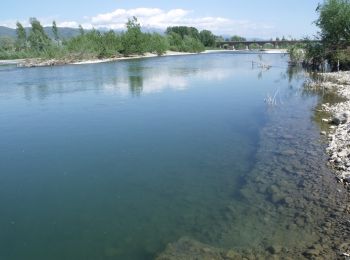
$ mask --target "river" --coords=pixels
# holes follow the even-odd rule
[[[319,134],[320,129],[313,112],[321,98],[318,94],[302,91],[306,75],[303,69],[295,72],[287,67],[288,56],[279,54],[255,54],[213,53],[187,56],[164,57],[96,64],[19,69],[13,66],[0,66],[0,258],[8,260],[27,259],[153,259],[172,243],[185,236],[215,247],[243,251],[247,254],[279,254],[305,257],[312,246],[322,244],[322,248],[314,249],[334,257],[334,251],[328,237],[337,236],[332,228],[333,210],[342,194],[325,165],[324,142]],[[272,65],[270,69],[259,68],[258,63]]]

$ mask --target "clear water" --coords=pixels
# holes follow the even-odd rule
[[[249,179],[253,176],[256,165],[270,159],[261,155],[263,129],[276,119],[276,113],[263,102],[269,92],[271,96],[278,90],[278,101],[284,110],[297,112],[310,133],[318,131],[311,119],[311,109],[317,102],[316,96],[296,95],[294,90],[300,88],[303,78],[289,78],[286,73],[288,57],[278,55],[234,54],[212,54],[180,57],[166,57],[101,64],[22,69],[9,66],[0,68],[0,259],[152,259],[170,243],[185,235],[221,247],[241,247],[256,243],[279,230],[287,237],[290,232],[278,226],[268,230],[258,215],[252,216],[252,209],[261,207],[264,196],[248,200],[242,196],[242,189],[249,189]],[[221,218],[228,204],[235,208],[234,221]],[[269,71],[262,71],[251,63],[260,60],[273,66]],[[231,223],[231,229],[221,226],[226,221]],[[254,190],[248,194],[257,194]]]

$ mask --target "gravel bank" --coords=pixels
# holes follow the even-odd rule
[[[35,58],[31,59],[19,60],[13,64],[17,64],[17,67],[23,68],[36,67],[42,67],[55,66],[71,64],[74,65],[78,65],[91,64],[111,62],[123,60],[139,59],[146,58],[159,57],[159,55],[152,53],[146,53],[142,55],[134,55],[125,57],[123,56],[111,58],[100,59],[78,60],[73,58],[53,59],[48,59],[50,60],[45,59]],[[168,51],[161,56],[172,56],[193,55],[198,53],[190,53],[180,52]]]
[[[330,118],[323,118],[322,121],[329,124],[329,132],[322,132],[321,134],[327,136],[329,143],[328,142],[327,152],[329,156],[329,160],[328,162],[329,166],[335,170],[337,180],[345,185],[350,191],[350,71],[345,72],[325,73],[320,74],[319,80],[310,81],[306,83],[306,87],[313,90],[320,89],[326,91],[333,91],[345,99],[345,101],[333,104],[328,103],[322,104],[322,110],[331,114]]]

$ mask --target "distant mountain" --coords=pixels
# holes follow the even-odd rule
[[[16,37],[16,31],[14,29],[2,26],[0,26],[0,37]]]
[[[73,28],[66,28],[60,27],[59,29],[58,27],[59,34],[61,38],[68,39],[76,36],[80,34],[79,29]],[[15,38],[16,36],[16,30],[14,29],[2,26],[0,26],[0,37],[11,37]],[[53,38],[53,36],[52,27],[44,27],[44,29],[46,33],[49,37]],[[29,34],[30,29],[29,27],[25,28],[27,34]]]

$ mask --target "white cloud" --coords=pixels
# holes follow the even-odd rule
[[[65,22],[61,22],[57,23],[57,26],[60,27],[68,27],[75,28],[79,27],[79,24],[77,22],[73,21],[67,21]]]
[[[126,21],[135,15],[142,26],[165,30],[169,26],[193,26],[199,29],[207,29],[212,31],[217,34],[236,34],[246,36],[265,37],[272,36],[274,27],[268,24],[260,23],[247,20],[235,20],[223,17],[207,16],[201,17],[196,15],[193,11],[181,9],[177,9],[165,10],[157,8],[137,8],[133,9],[117,9],[111,12],[99,14],[92,17],[84,17],[83,27],[87,29],[94,28],[124,29]],[[72,27],[76,28],[81,23],[77,21],[60,21],[56,19],[58,26],[63,27]],[[15,21],[5,21],[0,24],[7,26],[15,27]],[[44,25],[51,25],[51,21],[48,22],[47,18],[43,19],[38,18],[42,23]],[[23,24],[28,25],[28,23]]]
[[[108,13],[99,14],[91,18],[90,17],[91,25],[96,28],[103,27],[113,29],[123,29],[128,18],[136,16],[142,26],[163,29],[169,26],[178,26],[182,25],[187,26],[193,26],[199,29],[208,29],[217,34],[228,34],[251,35],[264,37],[271,34],[273,26],[267,24],[254,22],[246,20],[235,20],[222,17],[207,16],[203,17],[196,17],[194,13],[188,10],[180,9],[164,10],[156,8],[138,8],[134,9],[117,9],[112,12]]]

